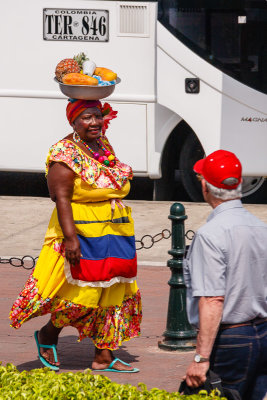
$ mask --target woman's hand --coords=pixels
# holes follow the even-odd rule
[[[79,240],[78,240],[77,236],[74,236],[70,239],[64,239],[65,249],[65,256],[67,260],[71,266],[75,266],[75,265],[79,264],[81,255],[80,244]]]
[[[118,208],[122,209],[125,208],[125,207],[122,201],[120,200],[122,199],[110,199],[111,209],[111,218],[112,220],[114,215],[115,209],[116,204],[118,207]]]

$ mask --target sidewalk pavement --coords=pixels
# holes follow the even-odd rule
[[[120,383],[136,385],[140,382],[145,383],[149,389],[156,387],[172,392],[176,391],[189,363],[192,359],[194,352],[171,352],[160,350],[158,344],[166,327],[169,287],[167,283],[171,275],[169,270],[166,266],[166,262],[170,257],[167,252],[171,246],[171,240],[162,240],[156,244],[149,250],[138,250],[138,283],[141,291],[143,306],[143,320],[141,328],[141,336],[125,343],[114,355],[140,369],[139,373],[135,374],[109,373],[103,373],[114,381]],[[29,255],[38,256],[53,205],[49,199],[42,198],[0,197],[1,222],[0,233],[0,257]],[[0,263],[1,278],[0,339],[0,358],[4,366],[8,361],[17,366],[19,370],[28,370],[41,367],[41,363],[37,358],[37,352],[33,336],[33,332],[41,327],[48,320],[49,316],[39,317],[25,323],[18,331],[9,327],[8,313],[13,303],[26,280],[30,272],[21,267],[17,268],[8,264]],[[81,343],[77,343],[77,334],[74,328],[68,327],[63,330],[60,336],[58,347],[58,354],[61,361],[61,372],[72,371],[81,371],[91,366],[94,351],[94,347],[89,339],[85,339]],[[132,207],[136,230],[136,238],[140,239],[145,234],[155,235],[165,228],[170,229],[171,225],[168,219],[171,202],[165,202],[126,201]],[[205,220],[211,209],[206,204],[184,203],[187,216],[186,229],[196,230]],[[246,205],[246,208],[267,222],[267,205]]]

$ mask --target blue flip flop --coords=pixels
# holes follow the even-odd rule
[[[114,364],[118,361],[123,364],[130,367],[131,365],[123,361],[118,358],[115,358],[110,364],[107,368],[103,369],[92,369],[92,371],[104,372],[109,372],[126,373],[135,373],[140,371],[139,369],[135,368],[131,370],[120,370],[113,368]]]
[[[46,348],[53,349],[53,351],[55,362],[58,362],[57,354],[56,350],[56,346],[55,344],[49,345],[40,344],[38,338],[38,331],[34,331],[34,336],[36,343],[38,351],[38,354],[39,358],[43,365],[55,371],[59,371],[59,367],[55,365],[50,364],[45,358],[41,355],[40,348]]]

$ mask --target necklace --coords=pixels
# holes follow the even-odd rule
[[[83,140],[81,138],[77,132],[73,132],[73,138],[74,142],[78,143],[79,142],[83,144],[93,155],[94,158],[101,163],[112,168],[113,167],[115,166],[116,162],[115,156],[109,151],[106,149],[100,139],[97,139],[96,142],[99,148],[104,152],[104,156],[102,156],[97,152],[96,152]]]

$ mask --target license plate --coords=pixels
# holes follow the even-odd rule
[[[43,36],[44,40],[57,41],[68,41],[107,42],[109,34],[109,14],[108,10],[73,9],[61,9],[54,8],[50,9],[43,9]]]

